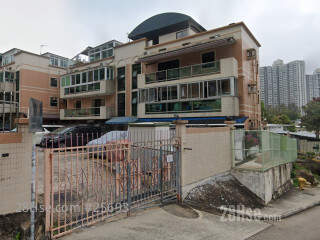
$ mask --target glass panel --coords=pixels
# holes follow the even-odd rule
[[[168,112],[180,112],[181,110],[181,102],[169,102],[168,105]]]
[[[217,81],[215,80],[211,81],[209,81],[208,84],[208,97],[212,97],[217,96]]]
[[[66,84],[64,85],[69,86],[70,86],[70,75],[69,75],[67,76],[66,77]]]
[[[185,102],[181,102],[181,111],[186,111],[187,112],[192,111],[192,102],[191,101],[187,101]]]
[[[92,82],[93,80],[93,71],[89,71],[88,74],[88,82]]]
[[[180,73],[179,71],[180,78],[191,77],[191,66],[186,66],[188,67],[184,67],[180,68]]]
[[[88,87],[88,91],[93,91],[94,87],[94,84],[89,84]]]
[[[94,90],[100,90],[100,83],[95,83],[94,86]]]
[[[101,69],[99,69],[99,79],[101,80],[105,80],[105,69],[103,68]]]
[[[71,75],[71,85],[75,85],[76,81],[75,80],[75,75]]]
[[[167,80],[169,80],[178,79],[179,77],[179,68],[174,68],[176,69],[167,69]]]
[[[76,74],[76,84],[80,84],[80,74]]]
[[[81,91],[84,92],[88,91],[87,90],[87,86],[89,85],[82,85],[81,87]]]
[[[185,99],[189,96],[187,95],[188,93],[188,86],[187,84],[184,84],[180,85],[180,97],[181,99]]]
[[[82,83],[86,83],[87,81],[87,72],[83,72],[85,73],[82,73]]]
[[[63,88],[66,84],[66,80],[65,77],[62,77],[61,80],[61,85]]]
[[[152,73],[150,74],[146,74],[146,83],[149,83],[157,81],[156,80],[156,73]]]
[[[168,86],[168,90],[169,94],[168,98],[169,100],[173,100],[178,99],[178,97],[177,86]]]
[[[68,88],[70,89],[70,94],[74,94],[75,92],[75,88],[73,87]]]
[[[221,80],[221,90],[223,95],[229,95],[231,94],[230,83],[230,79],[223,79],[225,80]]]
[[[168,100],[168,94],[167,87],[161,87],[161,99],[159,100],[166,101]]]
[[[199,98],[199,83],[192,83],[191,85],[190,83],[192,91],[191,92],[191,98]]]
[[[97,69],[95,70],[94,71],[94,81],[98,81],[99,79],[99,70]]]

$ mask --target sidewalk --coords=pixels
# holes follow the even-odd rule
[[[232,213],[236,213],[242,216],[246,216],[246,217],[264,220],[278,220],[289,217],[302,211],[320,204],[320,187],[316,187],[314,188],[306,188],[305,190],[301,191],[296,188],[292,189],[291,191],[287,193],[279,199],[273,201],[259,211],[259,214],[250,212],[250,211],[239,209],[228,209],[222,208],[220,209]]]
[[[105,239],[114,240],[118,239],[143,240],[148,240],[152,239],[163,240],[173,239],[182,240],[205,240],[210,239],[223,240],[227,239],[238,240],[243,240],[271,226],[265,222],[257,221],[230,221],[222,220],[220,216],[214,215],[209,213],[193,210],[188,210],[174,204],[170,204],[162,208],[156,207],[149,209],[136,211],[133,216],[112,222],[103,222],[88,228],[81,229],[61,238],[64,240],[82,240],[86,239],[100,240]]]

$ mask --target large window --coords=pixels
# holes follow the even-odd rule
[[[125,67],[120,67],[122,68],[118,68],[117,71],[117,75],[118,91],[124,91],[125,89]]]
[[[172,102],[162,103],[158,103],[146,104],[146,106],[145,110],[146,114],[165,113],[178,113],[199,112],[217,112],[221,111],[221,99],[210,99],[212,100],[190,101]]]
[[[132,67],[132,89],[136,89],[137,87],[137,82],[138,74],[141,74],[141,65],[140,63],[138,64],[133,64]]]
[[[114,47],[120,44],[114,41],[112,41],[96,47],[90,50],[88,56],[89,54],[89,58],[90,62],[95,61],[113,56],[113,47]]]
[[[117,104],[118,116],[125,116],[125,93],[120,93],[119,95],[118,93],[117,100]]]
[[[221,102],[213,100],[220,100],[222,96],[235,95],[234,88],[235,90],[235,79],[231,77],[231,78],[198,82],[178,84],[179,85],[172,85],[154,88],[141,89],[139,92],[139,102],[141,103],[146,102],[146,113],[159,112],[164,112],[165,110],[169,112],[186,112],[209,111],[219,111]]]
[[[50,86],[53,87],[58,87],[58,83],[57,78],[50,78]]]

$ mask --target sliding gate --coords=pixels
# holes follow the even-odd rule
[[[131,210],[155,202],[162,202],[176,197],[179,191],[179,157],[180,145],[178,140],[174,136],[151,141],[135,142],[127,140],[119,140],[102,144],[73,147],[68,147],[49,149],[45,149],[45,187],[46,231],[53,239],[68,233],[79,227],[86,226],[124,212],[129,215]]]

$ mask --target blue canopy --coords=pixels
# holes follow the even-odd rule
[[[136,122],[138,119],[134,117],[115,117],[113,118],[112,118],[104,123],[107,124],[122,124],[124,125],[130,123]]]

